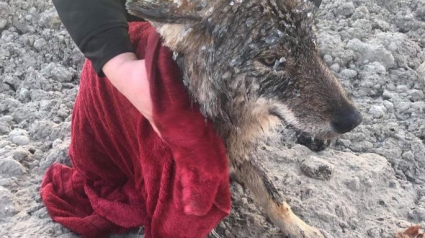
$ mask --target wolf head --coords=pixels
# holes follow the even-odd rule
[[[331,138],[351,130],[361,123],[361,115],[337,80],[324,63],[317,48],[313,28],[315,9],[320,4],[321,0],[216,0],[211,1],[201,0],[147,1],[127,2],[129,12],[152,22],[164,39],[166,45],[177,53],[185,78],[185,82],[194,99],[200,104],[204,113],[223,128],[244,129],[248,128],[254,133],[265,130],[277,121],[283,121],[303,133],[323,139]]]

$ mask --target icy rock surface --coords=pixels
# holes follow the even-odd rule
[[[296,213],[308,223],[321,229],[327,237],[342,238],[391,238],[396,231],[413,224],[425,225],[425,19],[425,0],[324,0],[319,12],[317,25],[318,45],[325,61],[340,80],[361,110],[364,120],[358,128],[333,142],[330,148],[320,153],[313,153],[303,146],[297,145],[282,148],[268,145],[259,148],[269,160],[264,160],[263,164],[275,184]],[[68,164],[67,149],[69,145],[71,112],[78,89],[79,75],[84,58],[75,46],[59,19],[50,1],[34,0],[2,0],[0,4],[0,237],[50,237],[75,238],[79,237],[51,220],[39,197],[39,189],[42,177],[47,167],[56,162]],[[217,234],[227,238],[260,237],[265,238],[282,237],[280,231],[265,217],[260,208],[253,203],[250,193],[236,182],[232,182],[233,204],[232,214],[216,227]],[[140,237],[143,230],[110,237]]]

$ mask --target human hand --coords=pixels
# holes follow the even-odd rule
[[[153,121],[153,105],[151,97],[149,83],[146,70],[145,60],[139,60],[134,53],[129,52],[120,54],[111,59],[104,65],[103,70],[104,73],[116,89],[123,94],[150,123],[153,129],[160,135],[159,131]]]

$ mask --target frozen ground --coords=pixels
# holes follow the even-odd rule
[[[395,231],[413,224],[425,225],[425,15],[425,0],[325,0],[319,13],[318,40],[325,60],[351,94],[361,110],[364,117],[363,123],[352,132],[335,141],[327,151],[316,154],[299,145],[278,149],[264,145],[264,153],[275,153],[274,160],[265,162],[265,166],[296,213],[309,223],[322,229],[329,237],[342,238],[392,238]],[[69,142],[70,116],[78,85],[78,75],[84,59],[70,39],[60,22],[50,1],[40,0],[0,0],[0,225],[0,237],[79,237],[51,221],[38,195],[39,183],[46,168],[54,161],[68,163],[67,150]],[[220,224],[216,231],[223,237],[236,238],[279,237],[280,233],[253,204],[248,192],[234,182],[232,188],[234,194],[233,213]],[[115,237],[137,237],[141,230]]]

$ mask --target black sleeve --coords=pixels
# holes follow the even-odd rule
[[[116,55],[126,52],[133,52],[128,33],[127,14],[124,5],[126,0],[52,0],[61,20],[72,38],[86,58],[92,61],[93,66],[97,74],[101,76],[103,75],[102,69],[105,63]]]

